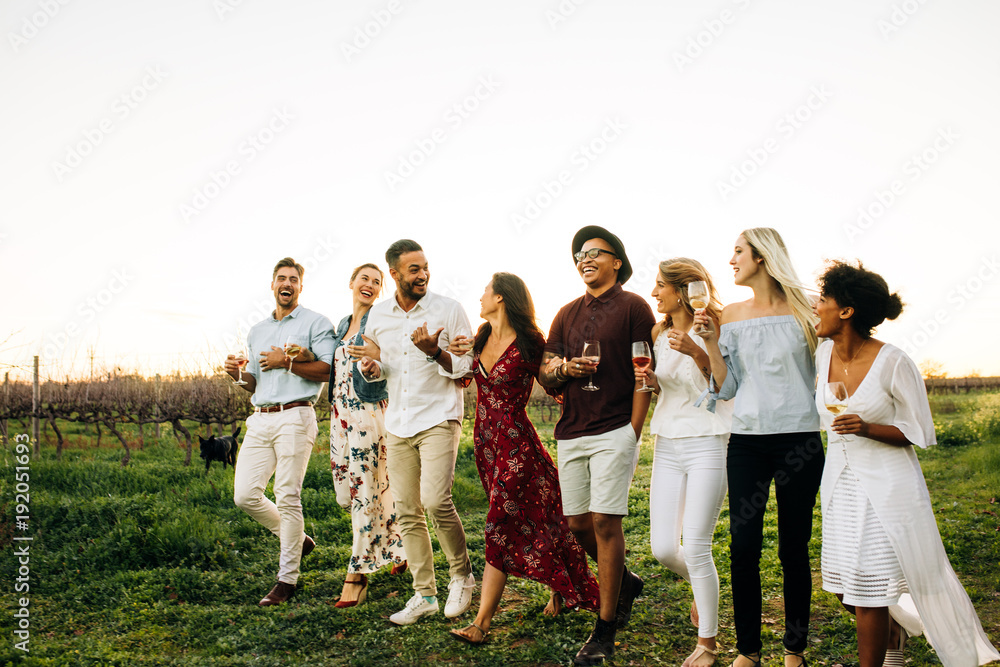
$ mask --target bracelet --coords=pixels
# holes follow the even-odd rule
[[[562,369],[566,362],[564,362],[554,372],[555,379],[559,382],[564,382],[568,381],[569,377],[562,373]]]

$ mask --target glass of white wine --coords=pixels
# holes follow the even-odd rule
[[[824,403],[827,410],[836,416],[841,414],[847,410],[848,395],[844,382],[827,382],[824,387]]]
[[[601,354],[599,341],[593,340],[587,340],[584,344],[581,356],[588,358],[591,363],[595,364],[599,363]],[[593,375],[591,375],[587,384],[582,387],[583,390],[590,391],[595,391],[600,388],[593,383]]]
[[[706,281],[693,281],[687,284],[687,293],[689,301],[696,314],[702,314],[709,305],[709,293],[708,286]],[[702,325],[696,325],[692,332],[703,338],[709,335],[711,331]]]
[[[289,368],[285,371],[291,374],[294,358],[300,354],[302,347],[301,342],[298,336],[289,336],[286,341],[284,348],[284,352],[287,357],[289,357]]]

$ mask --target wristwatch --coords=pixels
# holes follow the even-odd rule
[[[430,356],[426,356],[426,360],[430,362],[436,362],[437,360],[440,356],[443,350],[443,349],[439,347],[434,355]]]

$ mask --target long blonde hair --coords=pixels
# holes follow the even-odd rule
[[[815,319],[811,302],[805,293],[803,284],[799,279],[792,264],[785,244],[779,233],[773,228],[759,227],[744,230],[741,234],[751,249],[755,259],[763,259],[763,268],[777,283],[804,335],[811,353],[815,352],[818,340],[814,327]]]
[[[710,275],[700,262],[689,258],[679,257],[665,260],[659,263],[659,271],[665,282],[671,285],[677,292],[685,309],[689,313],[693,315],[694,310],[690,303],[686,288],[689,283],[696,281],[705,281],[708,287],[709,295],[709,304],[706,310],[707,314],[716,321],[720,319],[722,305],[717,291]],[[661,323],[661,332],[672,326],[672,319],[668,314]]]

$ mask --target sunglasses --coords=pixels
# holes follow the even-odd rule
[[[617,255],[613,252],[597,248],[592,248],[586,251],[577,251],[573,256],[578,263],[583,261],[586,258],[595,259],[602,253],[608,254],[617,259]]]

